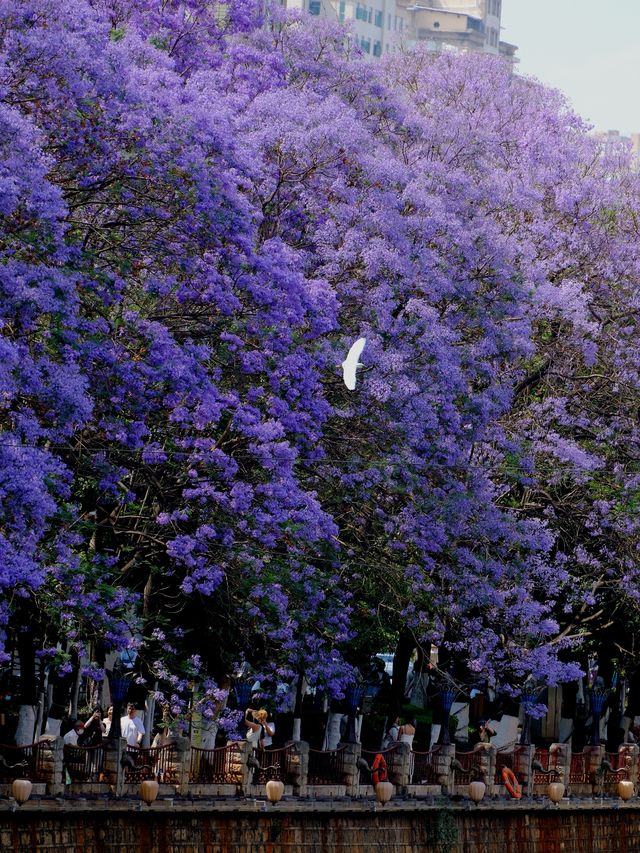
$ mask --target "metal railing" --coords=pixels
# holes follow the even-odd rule
[[[417,785],[434,785],[439,783],[436,766],[436,758],[440,750],[440,746],[436,746],[428,752],[416,752],[412,751],[410,765],[411,769],[410,780],[410,784]]]
[[[256,758],[259,763],[259,768],[254,769],[253,780],[253,784],[262,785],[271,780],[277,780],[286,783],[287,779],[291,772],[291,746],[275,749],[258,749],[253,751],[252,756]]]
[[[42,741],[30,745],[18,746],[0,744],[0,782],[11,782],[19,778],[24,778],[35,782],[40,781],[46,781],[45,762],[45,753],[51,754],[48,742]]]
[[[189,784],[240,784],[242,780],[242,753],[237,745],[232,744],[212,749],[191,748],[191,757],[189,779]]]
[[[569,778],[569,784],[588,784],[591,782],[590,773],[590,753],[581,752],[583,753],[572,753],[571,760]]]
[[[126,783],[137,783],[147,779],[156,778],[161,782],[169,784],[179,784],[179,756],[175,744],[169,744],[154,748],[128,748],[124,754],[123,763]]]
[[[105,753],[107,744],[103,743],[93,746],[85,747],[66,744],[63,751],[66,782],[106,782],[110,784],[114,782],[106,768]]]
[[[344,783],[344,759],[346,747],[340,747],[335,750],[324,751],[309,749],[308,768],[308,784],[313,785],[338,785]]]
[[[473,751],[467,752],[460,752],[456,751],[455,756],[456,761],[461,765],[461,768],[454,768],[454,783],[457,785],[467,785],[476,778],[472,769],[477,761],[477,756]]]
[[[516,747],[512,750],[502,752],[498,751],[496,754],[496,762],[494,780],[494,785],[504,785],[502,774],[503,769],[507,768],[512,771],[521,785],[524,781],[521,773],[516,770],[516,756],[522,751],[522,747]]]
[[[616,753],[604,752],[603,760],[612,766],[614,772],[611,772],[605,765],[602,769],[602,784],[614,784],[624,779],[632,779],[632,763],[631,756],[625,753],[615,752]]]
[[[362,750],[361,757],[367,764],[371,768],[378,754],[382,754],[388,769],[393,759],[393,755],[398,745],[394,744],[386,750],[377,750],[373,751],[367,750]],[[359,785],[372,785],[372,774],[363,767],[360,768]]]

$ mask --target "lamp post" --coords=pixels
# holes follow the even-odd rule
[[[238,707],[241,711],[246,711],[251,697],[251,685],[247,683],[234,683],[234,690]]]
[[[590,744],[596,746],[600,744],[600,719],[602,711],[609,695],[609,691],[598,687],[592,687],[590,690],[590,701],[592,716],[592,734]]]
[[[111,697],[111,703],[113,708],[112,719],[108,737],[114,739],[121,737],[121,724],[122,708],[128,693],[130,682],[130,678],[123,674],[117,662],[112,670],[107,672]]]
[[[345,694],[345,701],[347,705],[348,718],[347,727],[344,738],[344,743],[356,743],[357,741],[355,722],[358,709],[361,704],[365,689],[365,685],[361,683],[353,685],[346,689]]]
[[[453,702],[457,694],[457,690],[449,687],[440,691],[440,696],[442,707],[442,722],[440,734],[438,740],[439,745],[450,745],[449,724],[450,713]]]
[[[525,686],[521,694],[521,701],[524,717],[522,730],[520,740],[520,745],[531,745],[531,719],[530,708],[537,701],[539,690],[531,686]]]

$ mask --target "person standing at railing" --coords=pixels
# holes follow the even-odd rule
[[[102,719],[102,710],[99,706],[95,706],[90,717],[85,724],[82,732],[78,737],[78,746],[91,747],[96,746],[102,743],[103,734]]]
[[[103,737],[102,718],[102,710],[99,706],[95,706],[91,716],[87,721],[82,732],[78,738],[78,746],[92,748],[90,753],[87,754],[87,773],[89,778],[94,778],[97,780],[102,769],[102,750],[96,749],[102,742]]]
[[[398,731],[398,742],[402,743],[406,743],[412,748],[414,738],[416,730],[416,720],[404,720]]]
[[[141,719],[137,717],[137,711],[135,705],[131,703],[127,706],[127,715],[120,718],[122,735],[126,740],[129,747],[139,747],[142,741],[145,731],[144,725]]]
[[[63,740],[65,745],[74,746],[78,746],[79,736],[83,733],[85,725],[82,720],[76,720],[74,723],[72,728],[64,735]]]
[[[103,732],[105,737],[109,737],[112,722],[113,714],[113,706],[110,706],[107,711],[107,715],[102,721]]]

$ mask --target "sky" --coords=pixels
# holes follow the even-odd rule
[[[575,110],[599,130],[615,129],[625,133],[640,131],[640,0],[502,0],[502,40],[518,45],[519,73],[535,77],[545,84],[561,89],[568,97]]]

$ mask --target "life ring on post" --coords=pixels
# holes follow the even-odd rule
[[[387,781],[387,765],[384,756],[379,752],[375,757],[372,766],[372,783],[374,787],[379,783]]]
[[[522,789],[513,771],[508,767],[502,767],[502,779],[506,789],[512,798],[519,799],[522,797]]]

